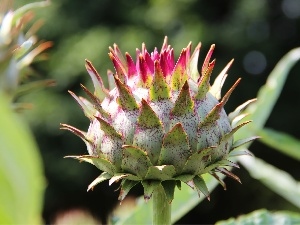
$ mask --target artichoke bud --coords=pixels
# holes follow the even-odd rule
[[[74,156],[70,157],[93,164],[103,172],[89,185],[88,191],[102,181],[109,180],[109,184],[120,181],[120,190],[119,200],[123,200],[133,186],[141,182],[143,186],[145,200],[150,199],[153,191],[158,185],[162,185],[169,203],[173,200],[175,187],[181,188],[182,181],[194,189],[198,194],[203,193],[209,200],[209,192],[202,175],[208,173],[217,179],[225,189],[225,183],[218,177],[217,173],[221,173],[240,182],[239,178],[226,168],[239,166],[235,163],[230,161],[228,157],[251,153],[244,151],[235,150],[240,146],[255,139],[255,137],[234,141],[233,135],[240,128],[250,122],[239,123],[244,118],[243,109],[254,100],[250,100],[239,107],[228,116],[223,107],[240,80],[236,82],[222,98],[220,92],[229,68],[234,61],[230,61],[216,79],[211,87],[210,78],[216,61],[211,59],[215,46],[212,45],[204,61],[200,74],[197,68],[200,44],[196,48],[191,56],[191,43],[183,49],[176,64],[174,60],[174,51],[165,39],[160,53],[156,48],[149,54],[144,43],[141,50],[137,49],[137,58],[135,63],[127,52],[124,58],[117,44],[109,48],[109,56],[113,63],[116,72],[113,76],[115,86],[110,90],[105,88],[100,75],[87,59],[86,68],[92,79],[95,89],[94,94],[82,86],[91,101],[78,97],[74,93],[70,92],[91,122],[88,131],[84,132],[69,125],[62,124],[62,129],[69,130],[81,138],[87,145],[89,155]],[[109,70],[110,80],[112,75]]]

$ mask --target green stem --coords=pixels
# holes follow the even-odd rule
[[[168,203],[165,192],[161,184],[154,190],[153,195],[153,225],[170,225],[171,223],[171,204]]]

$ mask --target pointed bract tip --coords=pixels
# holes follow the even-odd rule
[[[79,137],[82,138],[82,139],[87,141],[86,137],[86,133],[70,125],[66,124],[60,123],[61,126],[60,129],[67,130],[68,130]]]
[[[145,43],[143,41],[142,46],[142,52],[144,55],[147,51]]]
[[[187,185],[193,189],[195,188],[195,184],[194,184],[193,180],[189,180],[191,181],[186,182]]]
[[[222,186],[224,190],[227,190],[226,184],[215,172],[211,172],[210,175],[212,175]]]
[[[241,79],[240,77],[227,92],[223,97],[221,101],[225,105],[229,98],[232,93],[239,83],[240,83]]]
[[[115,59],[114,55],[110,52],[109,51],[108,55],[111,60],[115,60]]]
[[[62,157],[65,159],[69,158],[74,159],[75,159],[79,160],[81,163],[82,161],[81,159],[80,161],[80,156],[76,155],[69,155],[67,156]]]
[[[200,42],[199,42],[196,47],[195,50],[197,49],[198,51],[201,47],[202,43]]]
[[[187,49],[185,48],[183,48],[181,52],[177,62],[174,68],[174,72],[179,71],[177,72],[184,73],[185,68],[186,70],[186,65],[187,61],[186,59]]]
[[[237,181],[241,184],[241,181],[239,177],[234,174],[230,171],[225,168],[217,168],[216,170],[228,177],[229,177]]]
[[[93,68],[91,61],[90,61],[87,59],[85,59],[85,65],[87,70],[92,70],[92,66]]]
[[[68,93],[72,95],[73,96],[76,94],[70,90],[68,90]]]
[[[213,53],[215,47],[214,43],[213,46],[212,44],[205,58],[202,68],[202,73],[204,73],[208,67],[210,59]]]
[[[166,35],[164,38],[164,43],[166,43],[167,45],[168,41],[168,37]]]
[[[190,48],[192,45],[192,41],[190,41],[187,46],[186,48]]]
[[[168,38],[169,37],[165,36],[163,44],[161,50],[161,52],[165,51],[168,47]]]

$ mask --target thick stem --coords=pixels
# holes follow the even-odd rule
[[[171,223],[171,204],[168,203],[165,192],[161,184],[154,190],[153,195],[153,225],[170,225]]]

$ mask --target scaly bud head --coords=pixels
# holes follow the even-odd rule
[[[114,83],[114,88],[110,90],[105,89],[101,78],[88,60],[86,65],[88,72],[91,76],[94,84],[95,94],[82,87],[92,101],[90,102],[70,92],[83,109],[91,123],[87,134],[63,123],[62,128],[69,130],[83,139],[87,145],[89,156],[78,156],[73,158],[93,164],[103,172],[88,188],[89,191],[97,184],[105,180],[109,180],[109,185],[122,179],[119,200],[123,200],[133,186],[141,182],[144,188],[144,200],[150,199],[154,189],[161,185],[164,189],[169,202],[173,200],[175,187],[181,188],[182,181],[194,189],[198,194],[202,193],[209,199],[209,192],[201,175],[208,173],[218,180],[225,189],[226,187],[223,181],[218,177],[217,173],[222,173],[240,182],[239,178],[224,167],[239,167],[227,158],[231,157],[249,152],[234,150],[242,145],[257,138],[253,137],[234,141],[233,136],[237,130],[249,122],[239,124],[240,118],[244,117],[243,110],[250,101],[244,104],[228,116],[224,109],[225,104],[240,81],[240,78],[221,99],[220,90],[225,80],[227,71],[231,65],[232,61],[227,65],[217,78],[213,86],[210,86],[210,78],[216,61],[211,59],[215,45],[211,46],[202,66],[201,73],[197,71],[198,58],[200,50],[200,43],[191,55],[191,43],[183,49],[176,63],[174,59],[174,52],[165,37],[160,53],[156,47],[150,54],[143,43],[141,50],[136,50],[137,58],[135,62],[127,52],[124,59],[118,46],[110,47],[109,56],[115,68]],[[108,72],[109,79],[112,84],[112,72]],[[104,99],[99,98],[104,94]]]

